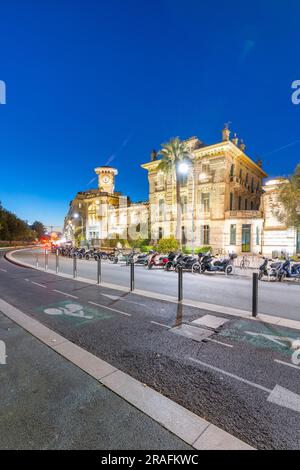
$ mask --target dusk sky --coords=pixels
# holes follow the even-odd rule
[[[186,138],[195,135],[208,144],[219,142],[224,122],[231,121],[230,128],[246,142],[246,153],[255,160],[262,157],[264,170],[271,176],[288,175],[300,160],[300,105],[291,104],[292,82],[300,78],[300,39],[299,20],[300,8],[298,0],[240,1],[162,0],[143,1],[139,0],[67,0],[52,1],[2,0],[0,29],[1,49],[0,80],[6,81],[7,103],[0,106],[0,145],[1,167],[0,200],[5,207],[31,222],[37,219],[48,225],[62,225],[70,201],[77,192],[96,186],[94,168],[108,163],[119,170],[115,187],[136,201],[148,199],[147,173],[139,166],[150,159],[150,152],[172,137]]]

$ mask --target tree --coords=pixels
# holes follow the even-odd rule
[[[38,237],[45,235],[46,231],[45,227],[41,222],[37,221],[35,221],[31,226],[30,228],[36,232]]]
[[[4,209],[0,202],[0,240],[9,241],[20,241],[18,240],[27,241],[33,241],[36,237],[36,233],[30,229],[27,223],[20,219],[14,214]]]
[[[282,181],[279,186],[278,197],[278,201],[282,207],[277,211],[277,216],[280,221],[284,223],[288,227],[295,227],[300,228],[300,164],[298,164],[296,168],[294,173],[287,179]]]
[[[188,150],[186,144],[177,137],[172,139],[167,143],[163,145],[159,153],[162,157],[157,169],[169,174],[171,174],[174,179],[175,177],[176,185],[176,206],[177,216],[175,237],[181,247],[181,243],[182,207],[180,189],[184,176],[180,173],[179,168],[180,163],[185,162],[190,162],[192,157],[190,152]]]

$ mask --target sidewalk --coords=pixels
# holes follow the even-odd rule
[[[106,388],[90,376],[21,328],[0,312],[0,339],[6,343],[7,365],[0,365],[0,392],[1,396],[0,415],[0,449],[166,449],[187,450],[192,448],[147,416]]]

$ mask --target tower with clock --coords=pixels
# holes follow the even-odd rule
[[[115,177],[118,173],[117,169],[107,166],[103,166],[95,169],[95,171],[98,176],[98,187],[101,192],[106,192],[110,194],[114,194],[115,182]]]

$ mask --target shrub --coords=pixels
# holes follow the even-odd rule
[[[166,253],[179,250],[178,249],[178,244],[177,240],[173,237],[169,237],[171,238],[161,238],[158,242],[157,247],[158,251],[162,253]]]
[[[142,245],[140,249],[141,249],[141,252],[146,253],[150,251],[155,249],[156,248],[152,245]]]
[[[194,254],[203,253],[207,253],[207,252],[212,250],[212,247],[210,246],[203,246],[201,247],[195,248],[194,252],[196,253]],[[191,254],[193,250],[192,251],[192,247],[185,246],[182,250],[184,254]]]

